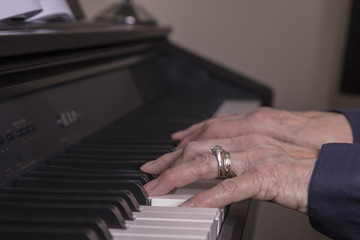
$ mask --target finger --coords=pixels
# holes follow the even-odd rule
[[[175,149],[178,150],[184,148],[189,142],[197,140],[201,140],[196,136],[200,135],[201,128],[198,129],[187,136],[181,140],[181,142],[177,145]]]
[[[217,208],[222,207],[231,203],[250,198],[258,195],[260,188],[258,182],[254,180],[254,176],[250,173],[251,174],[246,174],[233,178],[224,180],[218,184],[214,187],[206,191],[200,193],[191,198],[184,203],[179,206],[183,207],[204,207]]]
[[[177,141],[181,141],[191,133],[201,127],[204,123],[205,122],[199,122],[201,123],[197,123],[193,125],[192,125],[184,130],[179,131],[174,133],[171,135],[171,139]]]
[[[210,123],[220,122],[221,119],[221,121],[233,119],[239,117],[239,115],[231,114],[223,114],[217,116],[193,125],[186,129],[172,134],[172,139],[176,141],[182,141],[186,138],[188,139],[185,143],[192,140],[197,140],[196,136],[200,134],[196,133],[197,132],[201,132],[205,130],[206,130],[206,125]],[[191,138],[190,135],[194,135]]]
[[[152,174],[159,174],[172,165],[181,154],[183,152],[180,150],[165,154],[159,158],[153,161],[151,161],[141,166],[141,171]]]
[[[171,191],[172,189],[186,185],[201,179],[213,179],[217,177],[218,171],[218,167],[217,162],[215,156],[211,153],[205,153],[203,154],[199,154],[190,161],[187,161],[168,169],[164,172],[156,179],[148,183],[144,186],[150,196],[154,196],[163,195]]]

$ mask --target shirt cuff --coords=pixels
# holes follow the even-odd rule
[[[336,109],[332,111],[335,112],[341,113],[346,117],[350,124],[352,129],[353,135],[353,139],[354,143],[360,143],[360,109]]]
[[[321,150],[312,175],[309,189],[308,206],[308,213],[311,225],[318,231],[334,239],[357,239],[360,235],[360,144],[332,143],[323,145]]]

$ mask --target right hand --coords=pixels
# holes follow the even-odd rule
[[[226,138],[255,133],[259,133],[288,143],[320,149],[321,145],[331,142],[337,142],[352,143],[353,139],[351,127],[345,116],[341,113],[312,111],[300,112],[279,110],[271,108],[263,107],[245,114],[231,115],[223,115],[209,119],[191,126],[185,130],[177,132],[172,135],[173,140],[179,141],[178,149],[184,147],[188,142],[207,139],[220,138]]]
[[[253,134],[225,139],[217,139],[194,141],[188,144],[183,148],[164,155],[157,159],[147,163],[141,167],[142,171],[160,176],[143,186],[150,196],[164,195],[174,189],[201,180],[215,179],[218,174],[218,162],[210,148],[215,145],[222,145],[231,155],[231,163],[230,178],[222,181],[212,188],[196,195],[180,206],[187,207],[212,207],[216,208],[248,198],[271,201],[286,207],[297,210],[303,213],[307,213],[309,184],[319,150],[287,143],[258,134]]]

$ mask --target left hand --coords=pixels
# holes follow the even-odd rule
[[[188,142],[208,139],[221,138],[228,138],[237,136],[257,133],[286,142],[298,145],[306,146],[320,149],[323,144],[331,142],[344,142],[353,143],[352,129],[346,117],[340,113],[330,112],[308,111],[301,112],[280,110],[266,107],[262,107],[245,114],[227,115],[218,116],[193,125],[186,129],[172,134],[172,139],[180,142],[176,149],[184,147]]]
[[[175,188],[183,186],[202,179],[216,179],[218,172],[218,166],[216,158],[210,148],[215,145],[221,145],[226,151],[230,152],[232,164],[230,173],[231,178],[222,181],[214,187],[196,195],[181,205],[195,207],[220,207],[238,201],[249,198],[272,201],[289,208],[295,209],[303,213],[307,213],[307,200],[310,180],[319,151],[309,147],[299,146],[287,143],[258,134],[251,134],[228,139],[206,140],[189,143],[182,149],[166,154],[159,158],[142,166],[142,171],[154,174],[159,174],[158,178],[146,184],[145,188],[150,196],[163,195]]]

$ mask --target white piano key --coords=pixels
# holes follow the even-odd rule
[[[218,235],[221,228],[222,222],[219,217],[220,216],[222,215],[222,209],[212,208],[200,208],[178,207],[169,207],[149,206],[141,206],[142,210],[142,212],[147,213],[152,213],[156,214],[156,217],[160,217],[159,213],[167,213],[165,216],[169,216],[167,214],[169,214],[173,217],[178,218],[185,215],[175,215],[180,213],[189,214],[191,215],[186,215],[186,219],[190,220],[199,215],[207,215],[210,221],[212,218],[212,224],[211,229],[212,235],[216,236]],[[138,221],[139,217],[138,219],[135,212],[135,217]],[[195,224],[194,220],[190,223]],[[192,218],[187,218],[190,216]],[[150,216],[153,217],[153,215]],[[193,215],[195,214],[196,216]],[[198,223],[197,221],[196,224]]]
[[[127,221],[127,225],[131,228],[148,228],[157,229],[155,228],[164,229],[180,229],[184,231],[189,230],[197,230],[199,229],[206,230],[210,233],[208,239],[216,239],[218,235],[215,228],[214,227],[213,223],[209,222],[180,222],[176,221],[154,220],[141,220],[137,219],[133,221]]]
[[[209,230],[211,227],[212,223],[210,222],[195,222],[197,223],[191,222],[180,222],[176,221],[156,220],[147,220],[135,219],[137,220],[130,221],[126,221],[127,226],[131,228],[159,228],[166,229],[164,228],[175,229],[205,229]]]
[[[213,222],[215,216],[211,216],[206,214],[188,213],[181,213],[153,212],[135,212],[134,215],[136,219],[138,219],[159,220],[160,219],[170,221],[184,221],[203,222]]]
[[[141,206],[142,211],[145,212],[165,212],[184,213],[191,213],[202,214],[206,214],[214,216],[219,212],[219,209],[215,208],[201,208],[181,207],[176,207],[156,206]]]
[[[163,206],[174,207],[178,206],[185,201],[195,195],[205,190],[209,189],[219,183],[222,180],[217,179],[213,180],[198,181],[178,189],[171,193],[163,196],[152,197],[151,202],[151,206]],[[215,221],[217,234],[219,234],[223,221],[225,217],[225,213],[222,207],[215,215]],[[197,209],[195,208],[189,208],[192,209]],[[192,210],[195,211],[197,210]]]
[[[199,223],[211,223],[211,228],[209,229],[212,234],[212,235],[216,235],[219,231],[219,223],[217,219],[216,220],[216,215],[201,214],[193,213],[184,213],[178,212],[180,213],[156,212],[137,212],[135,213],[134,213],[136,221],[137,220],[150,220],[154,221],[159,220],[165,221],[182,222],[190,222],[194,224]]]
[[[168,237],[166,236],[150,237],[152,236],[124,236],[116,237],[117,236],[113,237],[113,240],[168,240]],[[177,237],[172,237],[172,239],[177,240],[189,240],[189,238],[180,236],[175,236]]]
[[[190,239],[205,239],[205,240],[209,239],[210,235],[210,234],[209,230],[199,229],[185,229],[187,230],[179,229],[169,229],[147,228],[134,228],[130,227],[126,229],[110,229],[110,232],[114,238],[115,239],[124,239],[121,237],[126,236],[133,236],[144,237],[146,240],[146,237],[160,237],[164,238],[166,237],[169,239],[178,237]]]
[[[113,240],[169,240],[168,236],[159,236],[155,237],[149,236],[115,236],[114,235]],[[190,237],[175,236],[177,237],[171,237],[171,239],[178,240],[185,240],[194,239]],[[197,240],[200,238],[196,238],[196,240]],[[205,237],[204,239],[206,239]]]
[[[210,216],[214,219],[214,226],[216,226],[216,228],[214,228],[215,233],[212,234],[218,235],[222,225],[224,212],[222,208],[221,209],[215,208],[199,208],[179,207],[170,207],[150,206],[140,206],[143,208],[142,212],[158,212],[177,213],[181,213],[200,214],[204,214]]]
[[[163,196],[159,196],[151,197],[151,206],[169,206],[176,207],[178,206],[195,195],[212,187],[216,185],[220,180],[214,179],[216,180],[199,181],[177,189],[171,193]]]
[[[152,237],[146,236],[148,237],[140,236],[124,236],[116,237],[117,236],[113,237],[113,240],[168,240],[168,237],[166,236]],[[184,238],[180,236],[176,236],[178,237],[172,237],[172,239],[177,240],[189,240],[189,238]]]
[[[184,202],[188,199],[192,197],[194,195],[191,195],[170,194],[162,196],[151,197],[150,202],[151,200],[151,206],[165,206],[174,207],[178,206]]]

